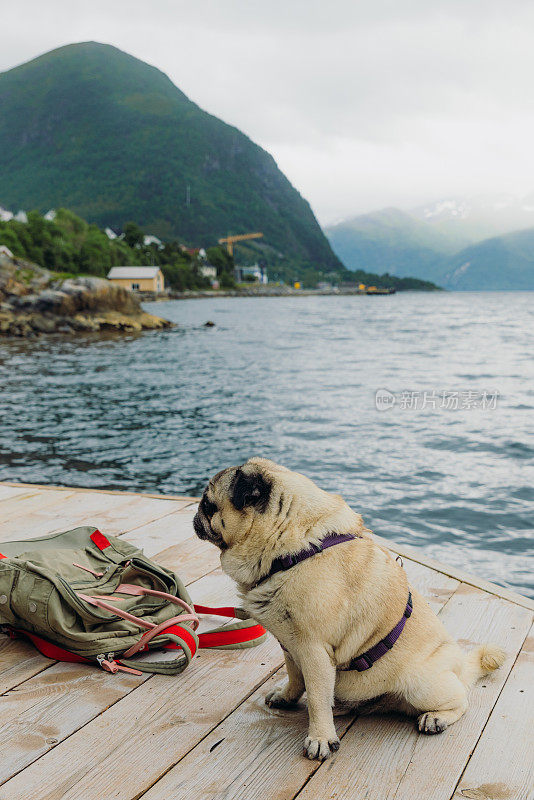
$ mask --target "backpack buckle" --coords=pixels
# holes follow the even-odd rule
[[[114,660],[114,653],[108,653],[107,658],[105,654],[101,654],[96,657],[99,664],[103,670],[115,674],[120,671],[136,675],[143,675],[141,671],[127,667]]]
[[[115,674],[118,670],[118,666],[112,659],[106,658],[106,654],[101,654],[96,657],[99,664],[101,668],[105,671]]]

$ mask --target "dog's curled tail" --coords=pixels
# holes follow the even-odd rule
[[[472,686],[478,679],[494,671],[502,666],[506,659],[506,652],[497,646],[492,644],[484,644],[475,648],[467,654],[462,677],[463,682],[468,686]]]

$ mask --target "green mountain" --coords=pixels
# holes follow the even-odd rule
[[[449,260],[440,280],[447,288],[461,290],[534,290],[534,228],[531,228],[488,239],[462,250]]]
[[[396,208],[387,208],[379,211],[358,216],[329,227],[325,231],[334,250],[348,268],[355,270],[360,269],[381,273],[386,272],[401,277],[412,276],[433,281],[443,270],[443,259],[456,249],[446,236],[426,223]]]
[[[209,246],[230,233],[264,232],[257,251],[270,261],[313,265],[321,269],[337,269],[341,267],[307,203],[277,167],[273,158],[237,129],[208,114],[188,99],[161,71],[109,45],[89,42],[62,47],[0,75],[0,204],[8,208],[36,209],[42,212],[65,206],[91,223],[121,230],[130,219],[164,240],[178,238],[191,244]]]

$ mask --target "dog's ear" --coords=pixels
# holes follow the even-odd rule
[[[264,478],[261,474],[256,473],[248,475],[238,468],[233,482],[231,499],[234,506],[237,510],[242,510],[246,507],[253,507],[262,513],[266,510],[269,500],[272,488],[271,483]]]

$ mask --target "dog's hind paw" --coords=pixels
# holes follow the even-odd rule
[[[438,712],[426,712],[418,717],[418,721],[417,722],[419,731],[426,734],[437,734],[443,732],[448,726],[446,721],[438,716]]]
[[[265,704],[271,708],[290,710],[294,710],[298,708],[298,700],[290,700],[286,699],[283,687],[278,687],[267,693],[265,697]]]
[[[304,755],[311,760],[318,760],[322,761],[330,757],[331,753],[337,751],[340,746],[340,742],[338,738],[328,740],[322,739],[313,739],[309,736],[305,738],[304,745]]]

